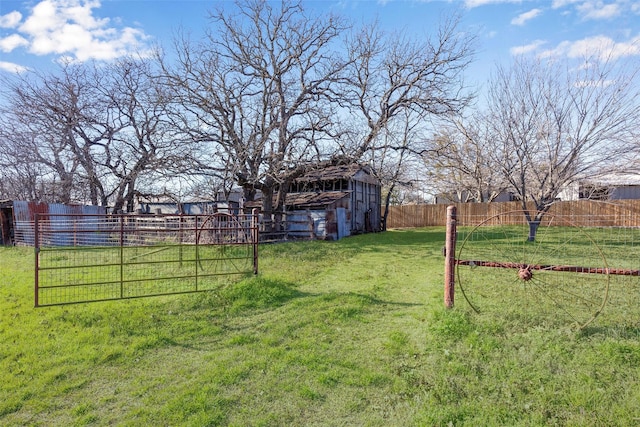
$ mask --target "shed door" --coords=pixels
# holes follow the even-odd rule
[[[336,210],[337,234],[337,238],[338,240],[348,235],[348,229],[347,220],[346,209],[342,207],[338,207]]]

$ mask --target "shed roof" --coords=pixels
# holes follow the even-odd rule
[[[581,184],[592,185],[613,186],[617,187],[624,186],[636,186],[640,185],[640,174],[636,174],[615,172],[603,174],[599,176],[581,181]]]
[[[347,164],[345,165],[334,165],[315,168],[309,171],[295,180],[298,182],[303,182],[324,181],[340,179],[347,179],[354,178],[359,173],[364,173],[371,176],[371,170],[369,166],[357,164]]]
[[[349,196],[350,192],[338,191],[330,191],[328,192],[313,192],[291,193],[287,194],[286,199],[286,205],[299,208],[323,207],[328,205],[345,197]]]

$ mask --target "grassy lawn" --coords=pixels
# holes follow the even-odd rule
[[[612,278],[610,303],[595,321],[580,332],[564,322],[523,324],[497,307],[476,314],[458,294],[454,310],[443,309],[443,227],[356,236],[337,242],[303,242],[260,246],[260,274],[237,284],[202,293],[33,309],[33,249],[0,247],[0,426],[42,425],[331,426],[640,425],[640,289],[637,277]],[[619,250],[619,260],[608,259],[610,265],[630,258],[630,250]]]

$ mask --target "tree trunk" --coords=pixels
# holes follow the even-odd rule
[[[128,181],[127,186],[127,193],[125,197],[126,210],[129,212],[134,212],[135,204],[134,205],[135,187],[135,181],[136,180],[132,179]]]
[[[262,190],[262,209],[264,229],[263,231],[266,233],[271,233],[273,230],[273,223],[272,219],[273,211],[273,188],[265,186]]]
[[[529,233],[528,238],[527,240],[531,242],[535,241],[536,234],[540,224],[541,220],[537,218],[529,222]]]
[[[389,212],[390,200],[393,192],[395,188],[395,184],[396,183],[392,184],[385,198],[385,207],[383,215],[381,221],[381,231],[386,231],[387,229],[387,220]]]

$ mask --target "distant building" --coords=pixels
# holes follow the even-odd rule
[[[291,211],[311,210],[316,212],[320,223],[324,217],[325,232],[317,237],[328,239],[337,239],[354,234],[381,231],[381,185],[369,166],[354,164],[331,166],[315,169],[296,179],[289,189],[286,201],[286,210]]]
[[[240,203],[231,201],[205,201],[177,203],[170,201],[165,202],[140,202],[135,213],[142,214],[167,214],[176,215],[180,214],[189,215],[206,215],[221,212],[234,214],[238,214]]]
[[[600,200],[613,200],[640,199],[640,175],[624,174],[620,174],[612,173],[588,180],[581,181],[578,185],[578,193],[579,199]]]
[[[290,186],[285,200],[286,232],[290,235],[306,238],[337,240],[350,235],[371,232],[381,231],[381,184],[373,174],[369,166],[354,164],[340,165],[319,166],[294,180]],[[247,207],[261,207],[260,199],[247,203]]]

